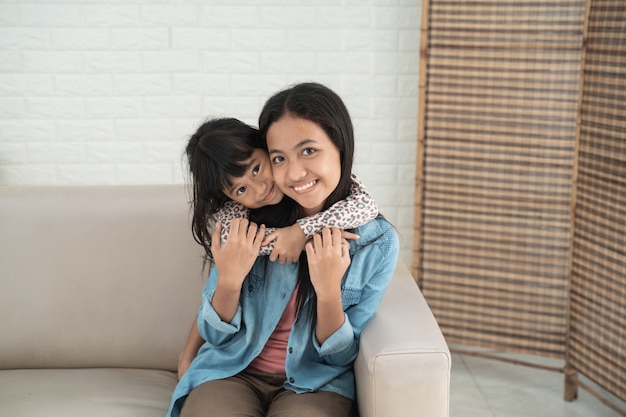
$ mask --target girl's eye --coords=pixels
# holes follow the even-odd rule
[[[303,155],[307,156],[311,155],[316,152],[316,150],[311,148],[307,148],[303,150]]]
[[[282,162],[283,162],[284,158],[281,156],[277,156],[273,158],[272,161],[275,164]]]
[[[260,170],[260,165],[258,165],[254,167],[252,171],[253,176],[259,175],[258,174]]]
[[[241,187],[236,190],[236,194],[239,196],[243,194],[246,190],[246,188],[242,186],[243,187]]]

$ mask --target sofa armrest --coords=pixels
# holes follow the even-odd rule
[[[399,263],[387,291],[375,316],[362,333],[359,354],[355,362],[355,373],[360,417],[447,417],[449,410],[449,390],[451,355],[442,333],[420,290],[405,265]]]

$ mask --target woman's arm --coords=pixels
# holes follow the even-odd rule
[[[396,267],[399,253],[399,240],[393,227],[386,220],[375,220],[369,231],[359,229],[363,239],[369,242],[357,248],[352,257],[350,266],[342,288],[342,300],[344,315],[344,323],[322,343],[316,344],[316,349],[326,362],[340,366],[350,363],[355,359],[358,352],[360,335],[367,324],[374,315],[384,295]]]
[[[317,303],[317,314],[315,332],[317,342],[321,345],[343,325],[345,317],[342,305],[341,288],[341,281],[350,264],[349,246],[346,240],[341,237],[341,231],[337,228],[324,228],[321,233],[314,236],[306,245],[306,250],[311,281],[316,293]]]
[[[256,223],[252,223],[245,219],[233,219],[229,236],[225,243],[220,242],[221,224],[216,225],[212,238],[212,250],[218,274],[216,287],[211,303],[213,308],[222,321],[229,322],[233,319],[238,308],[242,283],[254,264],[264,235],[264,226],[257,227]]]

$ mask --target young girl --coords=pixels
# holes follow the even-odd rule
[[[192,179],[193,234],[195,239],[204,247],[207,262],[212,263],[210,232],[217,226],[221,233],[222,243],[226,241],[231,222],[236,218],[248,218],[250,210],[278,204],[283,198],[283,192],[274,184],[270,162],[258,130],[236,119],[230,118],[206,120],[190,138],[186,148],[186,154]],[[307,239],[320,232],[324,226],[335,226],[341,229],[353,229],[376,217],[378,210],[374,200],[361,183],[353,175],[350,195],[325,211],[299,220],[292,225],[281,229],[269,228],[259,255],[270,255],[270,260],[291,263],[298,259]],[[179,379],[188,368],[203,342],[198,332],[196,318],[178,361]],[[353,234],[344,235],[354,238]]]
[[[378,307],[396,266],[399,248],[398,238],[392,226],[380,216],[356,229],[359,239],[348,243],[337,228],[325,228],[306,243],[306,251],[296,264],[282,264],[257,256],[264,228],[246,220],[233,219],[228,240],[221,244],[217,230],[213,235],[213,252],[215,263],[202,295],[202,306],[198,315],[199,330],[206,342],[174,391],[168,416],[302,416],[349,416],[355,395],[353,363],[358,353],[360,335]],[[345,105],[335,93],[320,84],[298,84],[275,95],[266,102],[259,120],[260,129],[265,138],[273,169],[275,183],[288,198],[274,209],[283,220],[275,226],[291,225],[297,216],[318,214],[349,195],[354,144],[352,125]]]

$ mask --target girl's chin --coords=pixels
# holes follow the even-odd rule
[[[272,199],[271,205],[275,205],[281,202],[284,196],[285,195],[281,193],[277,195]]]

